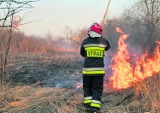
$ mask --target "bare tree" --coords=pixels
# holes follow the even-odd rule
[[[20,12],[29,8],[30,8],[34,7],[30,4],[39,0],[0,0],[0,29],[4,29],[2,30],[6,32],[1,32],[0,35],[0,81],[3,82],[1,81],[6,81],[6,67],[8,55],[10,47],[12,36],[13,31],[16,23],[14,22],[16,21],[13,21],[14,16]]]
[[[159,32],[158,29],[158,28],[160,24],[160,0],[139,0],[136,4],[124,13],[124,16],[127,23],[132,26],[137,33],[140,34],[141,38],[147,37],[145,39],[145,47],[148,47],[150,51],[150,53],[153,49],[155,45],[155,40],[158,38],[156,34]]]

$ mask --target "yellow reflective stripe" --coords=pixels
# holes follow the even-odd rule
[[[84,100],[84,104],[87,104],[92,102],[92,100]]]
[[[85,50],[99,50],[104,51],[106,49],[102,47],[86,47]]]
[[[99,70],[95,71],[82,71],[83,74],[105,74],[105,72],[106,71],[102,70],[97,71]]]
[[[89,106],[94,107],[100,108],[102,106],[99,104],[95,103],[90,103],[92,104]]]
[[[87,47],[95,46],[98,47],[107,47],[107,45],[103,44],[85,44],[82,46]]]

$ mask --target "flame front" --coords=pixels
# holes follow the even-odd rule
[[[155,76],[153,75],[160,72],[160,43],[158,40],[157,42],[158,46],[156,47],[154,53],[153,52],[152,56],[148,57],[148,52],[147,52],[143,55],[137,60],[135,59],[131,59],[131,56],[127,49],[127,45],[125,42],[125,40],[129,37],[119,28],[117,28],[117,33],[118,31],[121,35],[118,44],[118,52],[114,55],[112,60],[111,67],[113,72],[112,73],[112,77],[111,75],[110,82],[111,84],[114,89],[125,89],[131,87],[137,82],[151,76]],[[131,61],[134,61],[135,63],[135,65],[131,64]]]

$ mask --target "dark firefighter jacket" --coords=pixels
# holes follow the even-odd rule
[[[86,38],[82,43],[80,52],[81,56],[85,57],[84,58],[83,69],[82,73],[84,74],[82,75],[90,75],[94,76],[94,75],[98,76],[101,75],[105,75],[104,62],[104,51],[107,51],[110,47],[110,45],[108,41],[102,37],[90,37],[90,36]]]

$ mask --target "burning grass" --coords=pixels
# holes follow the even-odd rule
[[[120,28],[117,28],[117,32],[121,33],[120,34],[119,42],[118,43],[118,51],[113,57],[111,65],[112,71],[113,69],[112,75],[110,78],[110,82],[112,83],[112,87],[116,89],[125,89],[134,86],[134,84],[152,76],[153,76],[160,72],[160,42],[158,41],[156,41],[155,49],[152,55],[149,54],[148,51],[144,54],[143,53],[139,59],[132,57],[134,55],[131,55],[127,48],[128,45],[127,45],[125,41],[128,37]],[[134,56],[136,56],[135,54]]]

